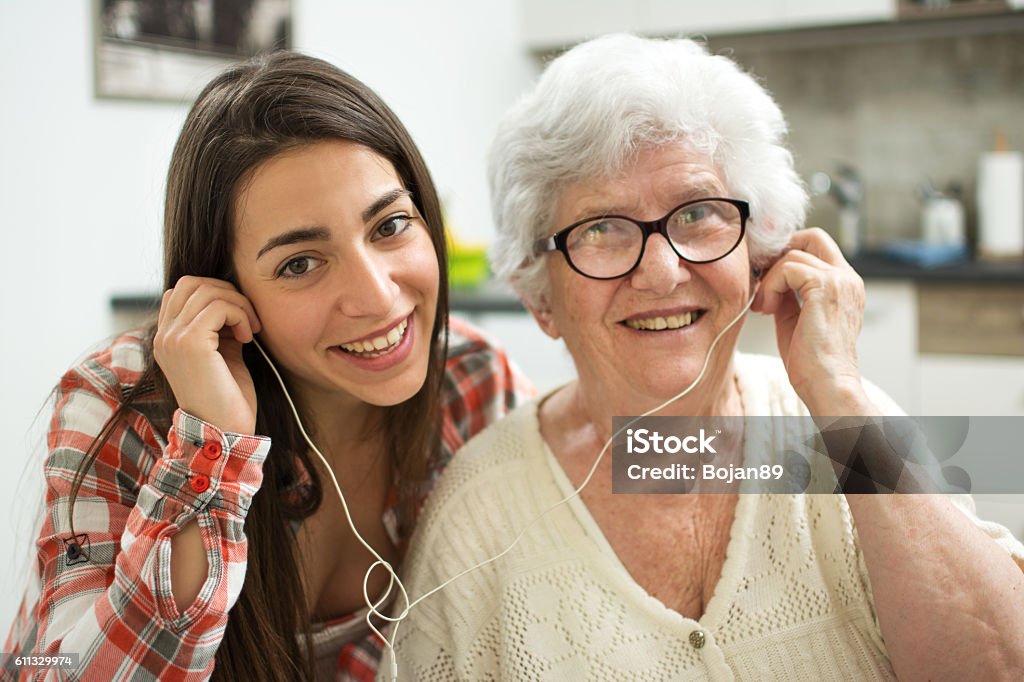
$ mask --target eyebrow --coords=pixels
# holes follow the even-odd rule
[[[309,227],[292,230],[272,237],[260,250],[257,255],[257,260],[266,253],[278,247],[309,241],[326,241],[330,239],[330,234],[326,228],[320,227]]]
[[[707,197],[722,196],[724,189],[716,184],[702,184],[690,187],[675,195],[675,201],[674,206]],[[632,210],[620,205],[613,205],[600,208],[589,208],[578,212],[572,222],[577,222],[593,218],[605,217],[611,215],[630,216]]]
[[[368,222],[372,217],[391,204],[400,198],[405,197],[411,197],[411,192],[403,188],[395,188],[382,195],[363,211],[362,218],[364,222]]]
[[[296,229],[275,236],[268,240],[264,246],[260,249],[257,255],[257,260],[270,251],[280,247],[308,241],[329,241],[331,234],[325,227],[316,226]],[[363,222],[367,222],[375,215],[402,197],[411,197],[411,192],[402,188],[395,188],[383,194],[370,204],[361,214]]]

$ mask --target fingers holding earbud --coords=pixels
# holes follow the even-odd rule
[[[813,228],[795,233],[786,252],[764,273],[753,306],[754,311],[774,316],[779,350],[793,386],[814,414],[816,406],[828,404],[825,398],[832,395],[857,392],[861,383],[856,354],[856,341],[860,331],[864,306],[864,285],[860,277],[844,259],[837,245],[823,230]]]

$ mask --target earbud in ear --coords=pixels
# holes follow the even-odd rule
[[[752,274],[755,279],[760,279],[760,278],[762,274],[762,270],[759,268],[755,268],[752,270]]]

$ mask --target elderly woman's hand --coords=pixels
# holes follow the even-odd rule
[[[779,351],[794,389],[815,416],[830,416],[870,414],[875,411],[865,396],[857,363],[856,343],[861,327],[865,298],[863,281],[843,257],[837,245],[827,233],[818,227],[794,232],[788,249],[766,272],[752,307],[755,311],[774,316]]]

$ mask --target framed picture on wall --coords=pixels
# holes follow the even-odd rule
[[[94,50],[95,92],[97,97],[157,100],[187,102],[193,99],[210,78],[229,64],[261,52],[291,47],[291,0],[93,0],[95,29]]]

